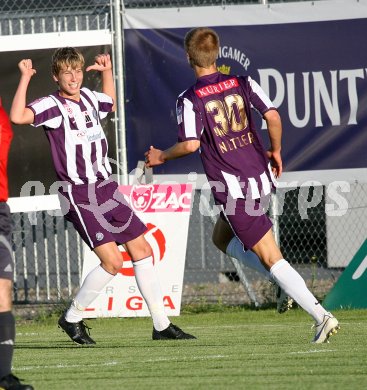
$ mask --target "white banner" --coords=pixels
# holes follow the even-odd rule
[[[145,237],[152,247],[153,253],[154,265],[161,284],[167,315],[176,317],[180,312],[186,251],[189,221],[191,207],[192,189],[191,184],[155,184],[157,185],[121,186],[120,189],[136,213],[147,226]],[[123,266],[120,271],[108,285],[103,290],[95,301],[86,309],[85,318],[108,317],[127,317],[150,316],[147,306],[140,293],[135,280],[131,259],[124,249],[120,247],[122,257],[124,261]],[[84,260],[82,278],[82,283],[87,274],[100,263],[96,255],[85,245],[84,252]]]
[[[125,9],[123,24],[125,30],[134,29],[189,28],[204,26],[212,27],[227,26],[259,25],[314,22],[328,20],[340,20],[364,18],[367,14],[367,0],[352,1],[348,0],[320,0],[318,1],[310,1],[262,4],[243,4],[237,5],[188,7],[176,8],[172,7],[166,8],[151,8],[139,9],[135,8]],[[243,39],[247,39],[244,34]]]

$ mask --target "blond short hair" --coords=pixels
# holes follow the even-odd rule
[[[82,68],[84,67],[85,61],[83,56],[80,51],[74,48],[70,47],[58,48],[54,53],[53,52],[51,70],[53,75],[57,76],[61,70],[64,66],[68,67],[70,66],[73,70],[79,67]]]
[[[186,35],[184,41],[184,46],[186,51],[188,55],[191,66],[195,65],[200,67],[207,68],[214,64],[218,56],[220,43],[219,38],[217,34],[213,29],[201,27],[190,30]]]

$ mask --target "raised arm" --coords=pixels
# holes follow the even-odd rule
[[[33,123],[34,119],[33,111],[26,107],[26,96],[29,83],[34,74],[36,74],[36,70],[32,66],[32,59],[24,59],[19,62],[18,67],[21,73],[21,76],[19,82],[18,87],[14,96],[12,104],[10,111],[10,120],[15,124],[29,124]]]
[[[145,154],[145,161],[147,167],[152,167],[160,165],[169,160],[176,159],[185,156],[194,152],[200,147],[200,141],[196,140],[187,140],[189,141],[179,142],[175,144],[171,147],[163,151],[155,148],[151,145],[150,148]]]
[[[96,70],[101,72],[102,86],[102,92],[106,94],[112,98],[114,103],[112,111],[115,111],[116,107],[116,94],[114,81],[112,69],[112,64],[111,59],[109,54],[100,54],[95,57],[95,63],[92,65],[87,67],[86,70],[87,72],[91,70]]]
[[[270,143],[270,148],[268,152],[268,156],[271,162],[273,172],[276,177],[280,177],[282,173],[281,143],[282,133],[282,128],[281,119],[279,113],[275,110],[269,110],[264,114],[264,118],[267,124],[268,131]]]

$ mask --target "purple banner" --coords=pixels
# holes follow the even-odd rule
[[[215,27],[221,39],[220,57],[216,64],[223,73],[248,74],[260,84],[278,108],[283,121],[283,139],[282,152],[285,171],[319,170],[367,167],[367,154],[365,150],[367,143],[367,108],[367,79],[366,62],[367,42],[365,38],[367,27],[366,19],[261,25]],[[177,129],[175,107],[176,97],[194,82],[194,74],[188,65],[183,47],[183,38],[188,29],[173,28],[169,29],[130,29],[125,31],[126,111],[128,162],[129,172],[134,168],[150,145],[163,149],[177,141]],[[183,174],[193,171],[202,172],[199,156],[195,155],[171,162],[155,169],[155,173]],[[267,134],[259,117],[258,130],[267,141]]]

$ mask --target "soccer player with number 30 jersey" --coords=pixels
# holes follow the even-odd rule
[[[217,243],[222,241],[222,249],[234,257],[240,258],[245,256],[245,251],[252,250],[256,254],[274,282],[290,297],[312,316],[315,322],[316,332],[313,342],[320,343],[328,341],[329,336],[336,332],[339,327],[337,319],[330,313],[326,311],[308,289],[302,277],[284,258],[274,239],[271,221],[265,213],[266,206],[276,178],[282,174],[281,143],[282,127],[280,117],[276,109],[259,85],[248,76],[225,75],[218,72],[216,65],[219,49],[219,38],[215,31],[209,28],[195,28],[186,34],[184,44],[188,61],[197,78],[196,83],[179,96],[177,102],[178,142],[164,151],[151,147],[145,154],[147,167],[153,167],[194,152],[200,148],[200,155],[215,201],[222,208],[221,217],[215,230]],[[253,115],[254,108],[267,123],[270,145],[270,149],[266,152],[256,131]],[[225,238],[221,226],[229,225],[233,233]]]

